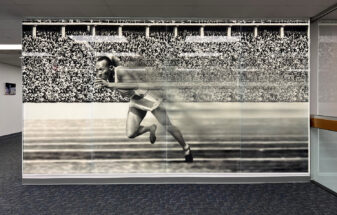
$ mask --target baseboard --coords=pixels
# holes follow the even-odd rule
[[[0,137],[0,142],[7,139],[11,138],[15,138],[22,135],[22,132],[18,132],[14,133],[1,136]]]
[[[84,178],[85,177],[79,178],[72,177],[62,178],[63,177],[55,178],[40,178],[32,178],[24,177],[22,181],[24,185],[58,185],[81,184],[250,184],[273,183],[306,183],[310,182],[310,176],[283,176],[281,177],[157,177],[143,177],[121,178],[110,178],[106,177]]]
[[[322,189],[336,196],[337,198],[337,193],[334,191],[323,185],[316,181],[312,180],[311,181],[312,183],[318,186]]]

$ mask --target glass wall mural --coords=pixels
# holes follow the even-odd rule
[[[308,20],[189,20],[79,19],[39,19],[23,21],[23,52],[22,57],[24,120],[23,145],[23,177],[30,175],[51,175],[96,174],[119,175],[134,173],[183,173],[189,175],[196,173],[279,173],[308,172],[308,86],[309,81],[308,48]]]

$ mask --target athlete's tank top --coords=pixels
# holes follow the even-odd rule
[[[131,98],[132,97],[135,95],[142,97],[146,94],[148,90],[144,89],[127,90],[121,89],[117,89],[121,94],[122,96]],[[118,67],[121,68],[118,66],[114,68],[115,79],[115,83],[119,83],[121,81],[118,78],[117,69]]]

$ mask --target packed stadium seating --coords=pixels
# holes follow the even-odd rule
[[[265,29],[255,37],[252,31],[232,30],[232,36],[240,39],[236,42],[186,42],[186,36],[198,36],[200,32],[193,28],[179,28],[178,36],[174,37],[173,32],[166,28],[151,30],[149,37],[145,37],[145,30],[140,28],[123,29],[123,34],[128,42],[104,42],[100,41],[84,43],[79,43],[69,36],[74,35],[91,35],[85,28],[67,28],[66,37],[62,37],[60,31],[57,27],[52,26],[39,29],[35,38],[29,30],[23,31],[23,102],[125,102],[130,99],[122,96],[117,90],[96,88],[94,84],[95,74],[95,63],[97,56],[103,53],[109,53],[118,55],[122,65],[128,65],[135,57],[126,56],[121,54],[132,53],[138,55],[138,63],[147,68],[148,76],[148,81],[179,82],[176,89],[167,89],[166,98],[169,101],[211,102],[308,102],[308,42],[307,31],[292,29],[285,31],[285,36],[281,38],[278,31]],[[205,28],[205,36],[226,36],[226,29],[209,29]],[[96,33],[103,36],[116,35],[116,29],[100,27]],[[194,87],[184,88],[185,83],[196,83]]]

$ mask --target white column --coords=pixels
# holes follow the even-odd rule
[[[280,37],[283,38],[284,36],[284,26],[281,26],[280,29]]]
[[[231,35],[231,26],[228,26],[227,31],[227,36],[230,37]]]
[[[32,36],[35,37],[36,37],[37,26],[33,26],[32,31]]]
[[[96,36],[96,26],[91,26],[91,34],[92,36]]]
[[[178,27],[176,25],[174,28],[174,37],[177,37],[178,35]]]
[[[66,35],[65,26],[62,26],[61,29],[61,35],[62,37],[66,37]]]
[[[87,26],[87,31],[90,32],[91,28],[90,30],[90,25]]]
[[[123,33],[122,32],[122,26],[119,26],[118,29],[118,36],[120,36],[121,37]]]
[[[148,26],[146,26],[145,33],[146,38],[149,38],[150,34],[150,27]]]
[[[201,26],[200,29],[199,33],[200,31],[200,36],[203,37],[204,37],[204,26]]]
[[[256,25],[254,28],[254,37],[257,37],[258,35],[258,27]]]

